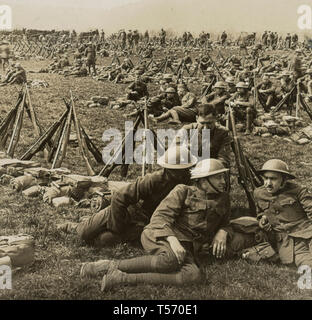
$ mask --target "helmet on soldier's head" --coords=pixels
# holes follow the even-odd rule
[[[206,71],[208,73],[213,73],[214,71],[214,69],[212,67],[208,67]]]
[[[296,178],[294,175],[290,174],[288,165],[283,161],[279,159],[270,159],[264,163],[261,169],[262,170],[257,171],[261,174],[262,174],[268,171],[276,172],[281,173],[285,175],[290,179],[294,179]]]
[[[236,88],[241,88],[248,89],[248,84],[244,82],[239,82],[236,84]]]
[[[158,158],[157,162],[161,167],[169,169],[185,169],[189,168],[193,166],[197,163],[197,158],[191,154],[191,152],[185,146],[175,145],[174,146],[170,146],[166,152],[165,151],[164,155]]]
[[[219,81],[215,83],[214,88],[221,88],[226,89],[227,87],[226,83],[223,82],[223,81]]]
[[[168,87],[165,91],[165,93],[176,93],[176,90],[172,87]]]
[[[225,168],[220,160],[215,159],[211,158],[212,159],[206,159],[199,162],[198,162],[193,170],[191,170],[191,179],[196,179],[211,176],[229,171],[229,169]]]

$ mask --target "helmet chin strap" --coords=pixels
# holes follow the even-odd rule
[[[223,193],[221,191],[217,189],[209,179],[209,177],[207,177],[206,180],[211,188],[217,193]]]

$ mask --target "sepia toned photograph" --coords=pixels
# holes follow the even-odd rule
[[[192,0],[5,0],[0,7],[0,300],[111,301],[108,315],[147,318],[154,316],[197,316],[204,312],[199,303],[205,300],[311,300],[312,280],[312,2],[274,0]],[[157,301],[153,307],[143,304]]]

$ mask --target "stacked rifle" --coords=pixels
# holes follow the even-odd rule
[[[7,142],[9,141],[8,146],[6,150],[6,154],[11,157],[13,157],[15,152],[16,147],[19,141],[23,124],[23,119],[25,111],[30,119],[34,128],[34,131],[38,137],[41,135],[42,130],[39,124],[35,111],[31,102],[30,96],[27,85],[23,85],[21,92],[19,94],[18,100],[16,104],[10,111],[0,125],[0,149],[4,151],[6,147]]]
[[[88,175],[93,176],[95,173],[92,167],[90,157],[90,152],[98,163],[102,163],[102,157],[100,152],[91,140],[80,123],[75,108],[73,96],[71,91],[71,100],[70,104],[64,99],[67,109],[60,118],[60,119],[50,126],[28,149],[21,158],[23,160],[29,160],[38,152],[49,146],[49,152],[47,158],[48,162],[52,162],[52,169],[61,167],[61,165],[66,155],[67,147],[69,140],[72,121],[75,127],[80,152],[86,164]]]

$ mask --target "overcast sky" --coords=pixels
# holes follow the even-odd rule
[[[79,31],[95,28],[105,29],[108,33],[119,30],[120,28],[146,30],[158,30],[162,27],[180,32],[187,30],[197,33],[203,30],[210,31],[259,31],[268,30],[290,32],[300,32],[297,26],[298,15],[297,10],[299,5],[304,4],[312,5],[312,1],[298,0],[40,0],[4,0],[4,3],[12,6],[13,18],[13,27],[18,28],[23,27],[41,29],[75,29]]]

